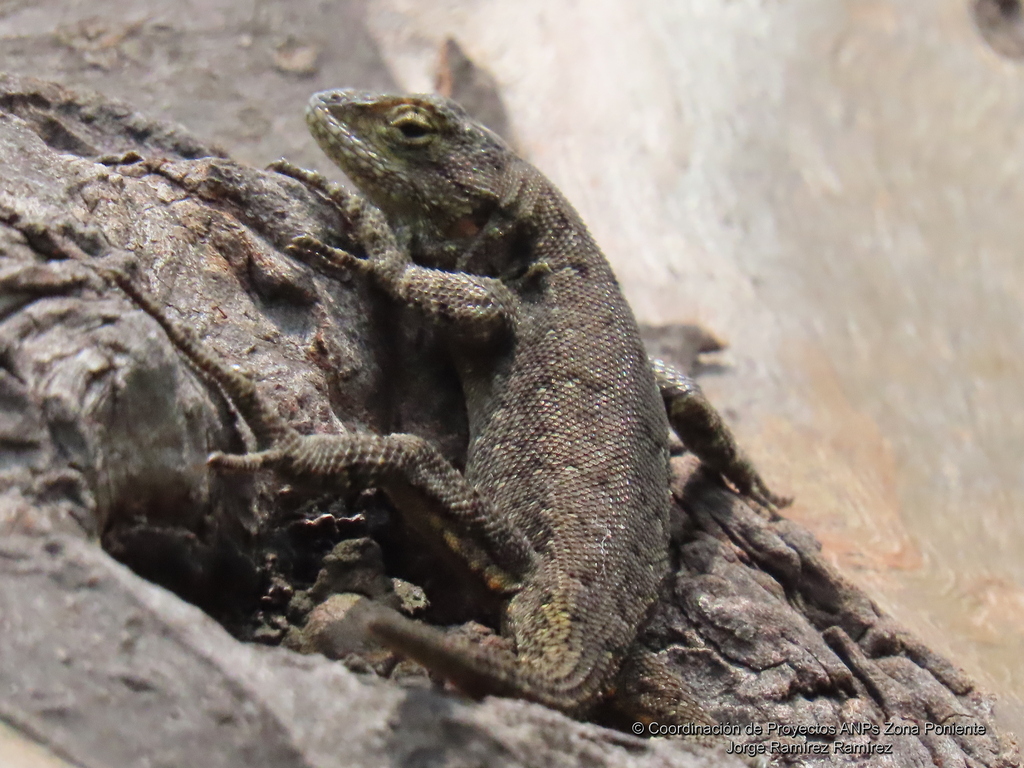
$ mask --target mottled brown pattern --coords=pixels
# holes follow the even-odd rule
[[[482,651],[456,644],[431,629],[376,610],[369,622],[372,633],[439,670],[469,692],[517,694],[575,714],[587,711],[607,693],[668,568],[668,421],[633,317],[608,266],[574,210],[545,178],[447,100],[417,97],[385,97],[336,92],[315,96],[307,113],[314,137],[387,218],[351,202],[344,203],[368,252],[364,262],[304,238],[295,249],[309,260],[363,271],[393,298],[414,306],[443,328],[462,380],[471,432],[464,482],[491,505],[496,523],[524,534],[533,557],[515,576],[522,585],[507,603],[504,631],[514,640],[518,660],[514,667]],[[506,540],[475,540],[492,561],[507,560]]]
[[[440,328],[462,383],[471,430],[465,472],[459,474],[431,444],[411,434],[300,436],[261,403],[251,382],[218,362],[121,277],[114,276],[157,321],[195,364],[222,387],[253,427],[260,451],[238,456],[214,454],[210,464],[229,471],[272,469],[296,480],[307,478],[381,487],[411,524],[429,539],[459,554],[492,590],[508,596],[502,628],[517,650],[515,662],[369,603],[355,611],[375,637],[439,671],[469,693],[516,695],[582,716],[617,689],[627,709],[673,721],[710,720],[666,669],[652,674],[652,662],[630,648],[668,570],[669,426],[663,399],[682,438],[711,466],[756,500],[773,499],[741,454],[721,420],[690,380],[663,364],[648,362],[635,320],[606,261],[575,211],[546,178],[451,102],[435,97],[394,97],[336,91],[315,95],[306,114],[312,134],[370,200],[344,192],[311,172],[278,166],[329,196],[342,210],[366,252],[362,258],[303,236],[290,246],[291,253],[325,271],[357,272]]]
[[[297,249],[316,262],[363,271],[396,300],[414,306],[445,329],[462,380],[471,430],[465,480],[492,504],[502,521],[525,534],[536,559],[517,578],[524,585],[507,604],[504,631],[514,639],[519,661],[514,669],[475,650],[453,648],[440,634],[392,615],[370,621],[372,631],[385,641],[438,668],[470,690],[516,694],[572,712],[586,711],[609,690],[667,567],[667,425],[658,387],[684,440],[742,491],[764,502],[776,500],[738,449],[720,418],[690,379],[660,363],[648,363],[634,318],[605,259],[573,208],[547,179],[455,104],[438,96],[403,97],[336,91],[314,95],[306,119],[319,144],[386,216],[388,228],[377,226],[365,211],[357,215],[369,253],[365,262],[305,239]],[[674,696],[676,715],[706,719],[681,696]],[[502,541],[482,542],[492,557],[502,557]],[[388,241],[393,230],[401,242]]]

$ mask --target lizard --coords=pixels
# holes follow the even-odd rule
[[[346,174],[385,221],[370,222],[365,202],[307,176],[347,209],[367,243],[368,258],[360,259],[307,237],[297,239],[291,250],[310,261],[364,274],[395,300],[412,306],[444,331],[464,390],[471,429],[464,490],[482,494],[480,513],[527,535],[527,553],[488,584],[510,595],[503,626],[518,651],[515,665],[451,644],[438,632],[393,614],[369,621],[369,632],[387,645],[440,670],[464,690],[518,695],[578,715],[606,696],[667,570],[668,536],[668,418],[689,448],[747,495],[768,505],[787,502],[770,492],[717,413],[693,381],[661,361],[647,360],[635,319],[606,260],[575,209],[547,178],[452,101],[436,96],[391,96],[340,90],[314,94],[306,110],[307,126],[325,154]],[[508,558],[508,533],[476,543],[462,554],[475,570],[486,572],[496,557]],[[675,702],[683,718],[708,720],[693,702]],[[465,547],[454,536],[449,544],[460,553]]]
[[[319,176],[282,162],[275,167],[322,191],[341,209],[366,253],[360,257],[302,235],[287,250],[320,270],[361,273],[393,300],[413,307],[440,331],[462,384],[470,432],[465,471],[459,473],[430,442],[411,434],[300,435],[265,402],[251,379],[220,361],[186,330],[175,326],[153,300],[118,273],[108,274],[157,322],[196,368],[221,387],[253,431],[258,450],[243,454],[211,453],[208,464],[223,471],[274,471],[291,480],[313,479],[381,488],[410,525],[438,546],[455,553],[504,601],[501,630],[515,649],[512,657],[448,637],[443,631],[365,602],[357,612],[368,635],[440,673],[469,695],[498,694],[531,700],[583,718],[623,685],[621,670],[666,677],[629,650],[669,568],[669,424],[701,461],[759,504],[779,505],[714,409],[691,379],[647,357],[631,310],[607,261],[574,208],[545,176],[452,102],[437,96],[391,96],[337,89],[312,96],[306,122],[319,145],[361,191],[350,193]],[[660,698],[641,683],[630,687],[676,720],[714,722],[681,688],[668,682]]]

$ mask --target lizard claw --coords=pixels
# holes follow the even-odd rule
[[[364,273],[371,271],[372,267],[367,260],[358,258],[346,251],[331,247],[311,236],[305,235],[294,238],[286,248],[287,252],[315,269],[331,273],[340,272],[347,277],[352,271]]]
[[[772,492],[749,460],[743,454],[739,454],[727,467],[720,469],[721,476],[731,484],[740,495],[764,507],[777,510],[787,507],[793,502],[793,498],[780,496]]]
[[[301,173],[305,170],[298,166],[283,158],[273,161],[266,166],[266,170],[283,174],[291,177],[295,177],[296,173]],[[313,174],[313,171],[305,171],[306,173]]]
[[[207,457],[207,465],[217,471],[233,473],[254,473],[266,467],[273,465],[281,460],[282,454],[281,450],[271,449],[263,451],[243,454],[227,454],[220,451],[214,451]]]
[[[794,497],[790,496],[779,496],[764,488],[756,491],[751,491],[744,494],[759,504],[769,509],[779,510],[789,506],[794,502]]]
[[[304,185],[310,190],[325,197],[344,215],[351,204],[352,197],[358,197],[340,185],[330,181],[323,175],[318,172],[302,168],[282,158],[269,164],[267,170],[292,178]]]
[[[311,189],[326,194],[332,185],[327,178],[318,172],[302,168],[285,159],[281,158],[267,165],[265,170],[277,173],[295,179]]]
[[[735,473],[725,472],[723,476],[734,485],[741,495],[768,509],[778,510],[789,506],[794,501],[793,497],[780,496],[772,492],[758,475],[751,477],[745,473]]]

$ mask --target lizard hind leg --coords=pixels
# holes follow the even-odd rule
[[[636,732],[634,722],[651,727],[645,732],[649,735],[663,735],[653,726],[664,725],[683,727],[688,725],[713,726],[718,722],[695,700],[693,693],[680,677],[659,654],[634,646],[627,655],[617,676],[615,693],[602,709],[600,720],[606,724]],[[682,734],[687,738],[702,740],[699,727],[694,735]]]
[[[650,362],[672,426],[688,450],[692,452],[708,467],[733,484],[740,494],[765,506],[786,507],[793,499],[773,494],[749,458],[743,453],[728,426],[694,380],[663,361],[652,358]]]
[[[164,307],[149,293],[136,285],[129,274],[120,266],[111,266],[104,261],[90,257],[74,242],[43,224],[28,222],[18,223],[16,215],[10,225],[18,227],[33,246],[52,257],[58,256],[79,262],[118,287],[162,328],[173,345],[184,355],[203,377],[219,387],[237,409],[252,431],[260,448],[269,449],[291,441],[297,434],[260,394],[252,380],[221,360],[186,327],[172,321]]]

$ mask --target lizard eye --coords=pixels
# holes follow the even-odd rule
[[[429,140],[433,133],[433,126],[422,118],[418,116],[410,115],[405,115],[391,123],[395,129],[397,129],[408,142],[414,144],[422,144]]]

